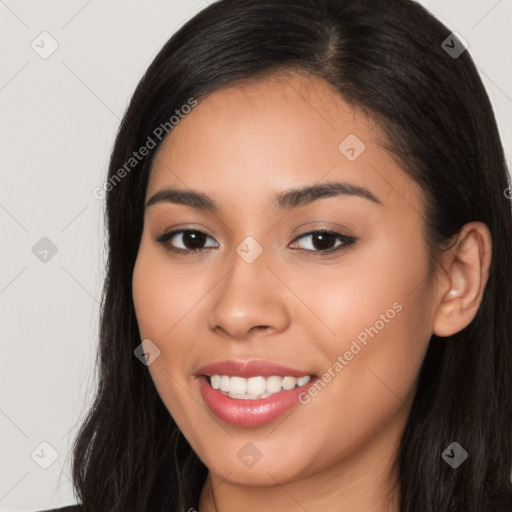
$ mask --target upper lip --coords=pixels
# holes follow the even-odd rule
[[[313,374],[309,371],[290,368],[270,361],[262,360],[225,360],[206,365],[200,368],[196,372],[197,375],[203,375],[207,376],[218,375],[238,376],[247,378],[259,376],[283,376],[300,377]]]

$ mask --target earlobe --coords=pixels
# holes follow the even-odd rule
[[[434,323],[433,333],[438,336],[445,337],[455,334],[469,325],[475,316],[481,303],[488,278],[492,251],[492,241],[490,232],[486,224],[479,222],[472,222],[463,226],[458,235],[456,243],[442,257],[440,276],[438,286],[438,305]]]

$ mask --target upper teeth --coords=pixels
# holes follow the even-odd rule
[[[261,394],[263,399],[270,394],[280,392],[281,389],[288,390],[305,385],[310,380],[310,376],[305,376],[298,378],[287,376],[283,377],[279,376],[271,376],[266,378],[262,376],[247,378],[237,376],[217,375],[211,375],[211,386],[215,389],[219,389],[233,398],[239,398],[242,394],[244,399],[251,398],[258,398]]]

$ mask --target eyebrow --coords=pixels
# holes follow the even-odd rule
[[[328,182],[290,190],[279,194],[273,204],[276,209],[288,209],[304,205],[325,197],[344,196],[355,196],[367,199],[377,204],[382,205],[380,200],[366,188],[343,182]]]
[[[382,202],[366,188],[343,182],[329,182],[294,189],[279,193],[272,203],[273,208],[278,210],[294,208],[308,204],[322,198],[338,196],[355,196],[364,198],[382,206]],[[164,188],[153,195],[146,203],[145,209],[157,203],[164,202],[187,205],[202,210],[217,213],[218,208],[214,200],[209,196],[203,193],[173,188]]]

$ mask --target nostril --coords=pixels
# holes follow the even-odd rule
[[[262,325],[263,326],[256,326],[252,328],[251,327],[251,331],[253,329],[266,330],[270,329],[270,326],[266,326]]]

